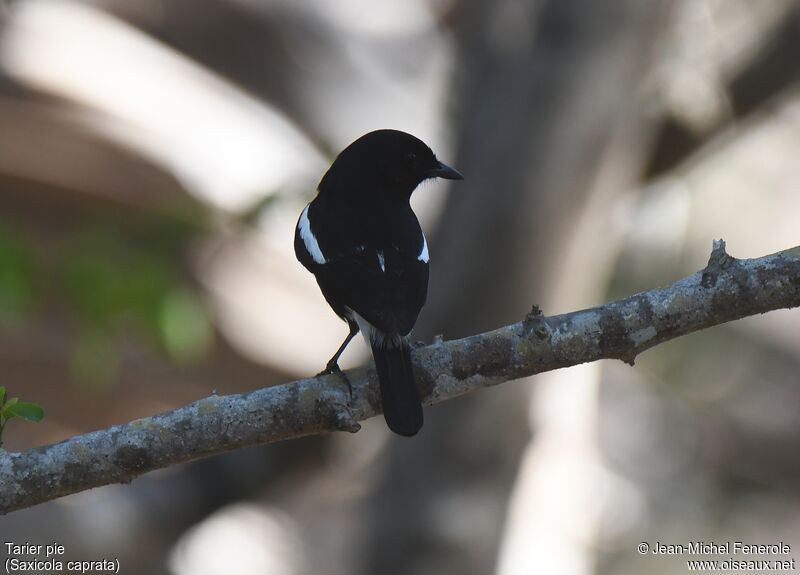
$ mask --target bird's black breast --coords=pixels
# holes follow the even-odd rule
[[[396,205],[350,205],[346,203],[327,201],[325,197],[319,195],[309,206],[306,215],[308,222],[305,237],[301,232],[302,215],[295,234],[295,250],[299,261],[314,274],[326,299],[338,315],[346,319],[352,310],[382,332],[406,335],[410,332],[426,299],[428,279],[428,267],[427,256],[421,257],[425,240],[416,217],[407,202]],[[320,262],[320,254],[315,252],[317,245],[325,263]]]

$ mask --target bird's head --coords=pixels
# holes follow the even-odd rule
[[[367,197],[377,194],[388,195],[408,199],[416,187],[423,181],[430,178],[464,179],[459,172],[438,160],[433,152],[424,142],[413,136],[404,132],[386,129],[371,132],[359,138],[341,152],[321,181],[319,187],[320,193],[351,194]]]

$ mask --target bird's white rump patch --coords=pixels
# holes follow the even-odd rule
[[[308,252],[316,264],[325,264],[326,260],[323,254],[316,238],[313,234],[308,216],[308,212],[309,206],[306,206],[301,215],[298,224],[300,235]]]
[[[421,262],[428,263],[429,259],[429,255],[428,250],[426,239],[423,232],[422,236],[423,242],[422,246],[421,251],[417,259]]]
[[[384,349],[389,348],[396,348],[400,346],[404,338],[399,334],[391,334],[380,331],[359,314],[347,307],[346,309],[350,318],[355,320],[359,326],[361,334],[368,346],[380,348]]]

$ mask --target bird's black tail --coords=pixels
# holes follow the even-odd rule
[[[372,346],[372,350],[380,385],[384,415],[387,425],[393,432],[405,436],[413,436],[419,431],[423,423],[423,415],[421,402],[413,375],[409,347],[403,340],[399,347],[382,347]]]

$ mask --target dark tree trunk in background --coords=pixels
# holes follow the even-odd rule
[[[437,236],[431,240],[432,268],[430,298],[416,335],[423,339],[442,332],[447,339],[495,327],[522,315],[533,303],[549,305],[557,281],[557,263],[565,250],[582,209],[597,186],[599,173],[609,161],[619,161],[626,181],[636,177],[644,160],[639,94],[659,33],[669,22],[669,2],[559,0],[530,2],[473,0],[461,4],[459,37],[463,76],[454,83],[454,99],[459,99],[458,167],[467,177],[450,196]],[[449,573],[492,573],[521,451],[529,439],[528,385],[513,385],[473,395],[426,411],[426,425],[416,442],[393,441],[385,480],[369,505],[373,518],[364,573],[435,573],[445,564]]]

